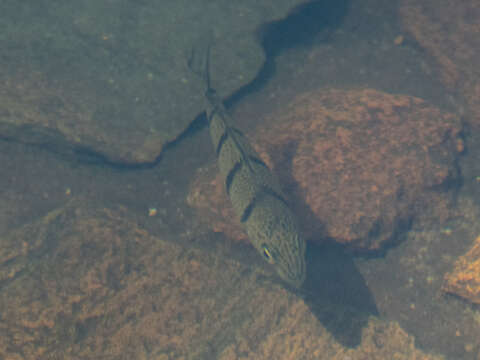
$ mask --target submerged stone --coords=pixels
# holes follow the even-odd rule
[[[234,2],[219,0],[205,2],[193,2],[185,0],[161,2],[88,1],[58,3],[53,6],[46,1],[24,1],[20,7],[16,1],[3,1],[2,8],[0,46],[3,50],[0,64],[0,137],[22,142],[40,145],[61,153],[85,156],[100,156],[111,162],[134,164],[154,162],[167,144],[175,140],[204,109],[203,86],[185,65],[193,47],[198,47],[201,52],[210,40],[212,44],[211,70],[212,83],[222,96],[227,96],[254,79],[261,68],[265,57],[256,35],[259,25],[286,17],[290,10],[304,1],[298,0],[281,0],[266,4],[254,2]]]
[[[447,194],[449,189],[447,185],[457,179],[456,158],[463,150],[463,140],[459,137],[461,126],[459,119],[452,114],[446,113],[418,98],[402,95],[393,95],[370,89],[346,90],[332,89],[301,94],[266,119],[250,137],[263,158],[277,174],[303,226],[304,232],[311,241],[322,241],[329,238],[356,249],[369,250],[379,249],[398,232],[407,229],[411,219],[438,201],[437,193]],[[202,214],[215,230],[227,232],[232,237],[245,239],[229,207],[220,178],[215,176],[215,169],[208,169],[194,181],[189,198],[190,204],[200,209]]]

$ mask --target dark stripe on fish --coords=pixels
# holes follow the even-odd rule
[[[264,162],[259,158],[253,156],[249,156],[249,159],[253,162],[258,164],[266,168],[266,169],[270,170],[268,166],[267,166],[265,162]]]
[[[226,141],[230,135],[229,132],[230,132],[234,133],[232,134],[233,136],[238,135],[243,137],[244,136],[242,132],[241,131],[237,129],[232,127],[228,127],[225,132],[221,136],[217,145],[216,152],[217,158],[221,150],[221,149],[223,145]]]
[[[245,209],[242,215],[240,220],[242,223],[247,221],[251,214],[257,202],[262,199],[266,196],[269,195],[275,198],[281,202],[287,207],[289,206],[285,199],[279,194],[272,189],[266,186],[262,186],[261,191],[257,194],[256,195]]]
[[[217,145],[216,152],[217,158],[220,153],[221,149],[223,145],[226,141],[228,137],[229,136],[227,131],[225,131],[220,138],[218,143]]]
[[[255,205],[259,198],[264,197],[260,195],[264,195],[265,194],[260,194],[257,198],[257,196],[253,198],[249,205],[246,207],[241,217],[240,221],[243,223],[247,221],[250,216]]]
[[[227,193],[230,197],[230,188],[234,178],[237,172],[241,169],[243,165],[243,161],[239,161],[235,163],[235,164],[232,168],[227,175],[225,180],[226,190]],[[268,166],[260,159],[256,157],[252,156],[248,156],[249,160],[264,167],[268,170],[269,170]]]
[[[229,172],[227,176],[225,181],[226,187],[226,191],[229,196],[230,196],[230,188],[233,181],[235,174],[242,168],[243,162],[238,160]]]
[[[287,207],[289,208],[289,204],[288,203],[282,195],[277,193],[275,190],[270,188],[270,187],[265,186],[264,185],[263,190],[265,193],[270,195],[275,198],[281,202]]]

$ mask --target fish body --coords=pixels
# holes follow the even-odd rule
[[[209,83],[208,74],[208,58],[204,77],[207,87],[205,94],[207,102],[207,115],[212,142],[217,156],[220,172],[225,180],[225,187],[234,209],[245,229],[252,244],[267,261],[272,264],[281,278],[294,287],[298,288],[303,284],[306,275],[305,254],[305,241],[301,234],[296,218],[288,204],[277,179],[250,144],[242,132],[231,125],[230,117],[221,99]]]

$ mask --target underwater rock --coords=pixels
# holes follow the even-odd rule
[[[202,46],[212,39],[211,64],[212,82],[221,95],[227,96],[254,79],[264,63],[264,52],[258,41],[258,29],[260,25],[286,17],[290,10],[305,1],[299,0],[279,0],[271,3],[223,1],[193,2],[185,0],[164,2],[135,2],[86,0],[81,3],[61,3],[51,6],[44,1],[29,1],[19,7],[16,2],[7,1],[2,7],[0,46],[3,50],[0,66],[0,137],[43,146],[63,154],[90,157],[102,157],[111,162],[128,163],[146,163],[155,161],[167,144],[175,140],[204,109],[203,86],[185,65],[193,46]]]
[[[480,304],[480,236],[478,236],[469,251],[464,255],[458,258],[455,263],[453,271],[445,275],[442,290],[448,293],[454,294],[473,303]]]
[[[480,126],[480,73],[478,69],[478,60],[480,52],[480,21],[480,3],[475,0],[468,0],[457,3],[446,0],[422,3],[414,0],[402,0],[400,4],[400,19],[409,35],[436,60],[436,65],[430,71],[438,72],[441,80],[448,89],[464,98],[454,104],[460,113],[472,114],[467,119],[476,127]],[[469,109],[464,108],[465,103]]]
[[[454,163],[457,156],[463,149],[463,143],[459,135],[461,128],[459,119],[453,115],[446,113],[418,98],[402,95],[392,95],[369,89],[359,90],[324,90],[302,94],[270,116],[250,136],[261,156],[277,174],[296,211],[306,235],[312,241],[322,241],[327,237],[356,249],[367,250],[380,249],[384,243],[409,224],[411,219],[435,204],[448,183],[455,181],[458,174]],[[245,239],[224,194],[223,186],[213,167],[199,170],[199,176],[194,180],[188,201],[215,230],[225,232],[229,237]]]
[[[332,305],[319,307],[316,312],[324,312],[324,325],[300,297],[269,280],[268,274],[261,268],[237,261],[229,249],[220,245],[205,249],[186,246],[153,235],[138,226],[133,215],[123,208],[103,208],[79,198],[73,198],[70,202],[35,221],[12,231],[0,240],[0,310],[0,358],[5,359],[140,359],[317,359],[325,354],[331,359],[440,359],[415,348],[414,338],[395,323],[348,312]],[[356,346],[344,346],[335,332],[345,340],[345,333],[354,333]],[[349,324],[343,327],[336,323],[340,320]]]

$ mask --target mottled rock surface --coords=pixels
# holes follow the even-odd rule
[[[443,291],[457,295],[473,303],[480,304],[480,236],[475,239],[475,241],[470,250],[464,255],[458,258],[455,264],[453,271],[445,275],[443,287],[442,286]]]
[[[298,215],[307,236],[315,241],[331,238],[338,242],[347,243],[353,248],[368,250],[378,249],[415,216],[420,214],[438,201],[438,194],[445,183],[456,180],[457,174],[455,162],[457,154],[463,150],[463,143],[459,136],[461,128],[459,120],[451,114],[446,113],[418,98],[401,95],[392,95],[373,90],[326,90],[302,94],[269,118],[251,137],[261,155],[278,175],[286,193],[291,195],[292,205]],[[223,190],[223,180],[211,169],[202,169],[193,184],[189,199],[190,204],[201,209],[201,213],[216,231],[223,231],[232,237],[245,239],[237,222],[233,223],[234,216]]]
[[[411,37],[433,56],[439,66],[440,77],[444,84],[451,90],[461,94],[463,98],[459,103],[467,103],[468,110],[459,105],[459,110],[468,113],[470,120],[476,127],[480,126],[480,69],[478,65],[478,60],[480,56],[480,3],[475,0],[468,0],[460,2],[445,0],[431,0],[419,2],[414,0],[402,0],[400,8],[401,21]]]
[[[50,2],[43,0],[22,1],[6,0],[2,2],[0,42],[2,53],[0,61],[0,137],[47,146],[63,153],[99,154],[114,162],[131,163],[152,162],[157,158],[166,144],[176,139],[204,108],[203,86],[185,65],[194,44],[202,51],[210,38],[212,42],[211,72],[213,84],[222,95],[226,96],[254,79],[264,62],[264,54],[255,34],[261,24],[285,17],[291,9],[304,2],[300,0],[282,0],[265,3],[254,1],[234,2],[223,0],[193,2],[184,0],[161,2],[106,1],[59,2],[52,6]]]
[[[317,319],[303,300],[271,282],[257,280],[266,275],[262,269],[249,267],[233,259],[222,249],[206,251],[166,241],[151,234],[140,228],[124,208],[111,209],[99,208],[77,198],[35,222],[14,230],[0,240],[0,358],[5,359],[267,359],[317,359],[323,355],[331,359],[441,359],[416,349],[414,339],[394,322],[388,322],[369,317],[368,322],[361,328],[358,346],[350,348],[342,345]],[[332,320],[333,310],[330,306],[327,317]]]

